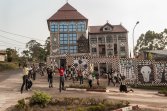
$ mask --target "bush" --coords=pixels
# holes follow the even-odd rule
[[[20,110],[25,109],[26,105],[25,100],[23,99],[19,100],[18,99],[18,103],[15,107]]]
[[[100,105],[93,106],[89,106],[87,109],[87,111],[105,111],[105,106],[102,104],[98,104]]]
[[[17,68],[17,64],[13,63],[1,62],[0,63],[0,71],[8,70],[15,69]]]
[[[162,94],[166,94],[164,95],[167,96],[167,89],[163,89],[159,91],[158,92],[158,93]]]
[[[47,105],[50,101],[51,103],[51,96],[46,93],[38,91],[37,90],[31,98],[30,101],[30,105],[38,105],[42,107],[48,106]]]

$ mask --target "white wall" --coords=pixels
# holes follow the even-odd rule
[[[0,55],[0,61],[5,61],[5,55]]]

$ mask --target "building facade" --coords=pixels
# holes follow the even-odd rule
[[[59,9],[55,14],[48,19],[48,25],[50,33],[51,45],[50,49],[51,58],[54,58],[58,64],[59,65],[63,65],[64,67],[66,62],[65,58],[62,58],[64,56],[67,54],[69,54],[74,55],[79,53],[79,48],[80,49],[83,47],[77,43],[82,39],[79,38],[85,38],[84,41],[86,40],[88,44],[88,40],[86,38],[86,34],[88,22],[88,19],[81,14],[73,7],[68,3],[67,3]],[[84,53],[84,50],[80,52]],[[59,57],[61,56],[61,60]],[[87,53],[86,51],[85,53]]]
[[[4,51],[0,50],[0,61],[5,61],[6,55],[6,51]]]
[[[114,56],[120,58],[128,58],[129,54],[128,53],[128,32],[121,24],[119,25],[112,25],[108,23],[105,24],[101,26],[90,26],[89,29],[89,38],[90,54],[93,56],[97,56],[103,58],[103,57],[107,57]],[[111,70],[112,64],[100,63],[101,64],[96,64],[95,67],[96,67],[102,72],[109,72],[107,71]]]
[[[93,65],[91,66],[98,69],[98,71],[108,72],[112,66],[111,61],[110,61],[110,65],[106,63],[106,60],[111,60],[112,57],[114,56],[122,58],[128,58],[128,34],[127,36],[128,31],[121,25],[112,25],[108,23],[105,24],[101,26],[90,26],[87,35],[88,19],[81,14],[73,7],[68,3],[67,3],[59,9],[55,14],[48,19],[48,26],[50,33],[50,40],[51,45],[50,50],[50,58],[51,62],[57,63],[58,66],[64,66],[75,64],[75,66],[80,65],[77,61],[83,61],[84,65],[84,66],[89,68],[89,65]],[[105,59],[105,62],[95,63],[91,62],[95,60],[95,58],[102,61]],[[93,59],[92,56],[96,57]],[[87,60],[89,59],[87,58],[92,59],[92,60]],[[87,65],[88,61],[90,64]]]

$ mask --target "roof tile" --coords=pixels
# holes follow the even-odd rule
[[[56,21],[71,20],[89,20],[81,14],[73,7],[68,3],[67,3],[59,9],[53,16],[48,19],[48,21]]]

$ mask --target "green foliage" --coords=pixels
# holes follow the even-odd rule
[[[18,104],[14,106],[18,109],[21,110],[21,109],[25,109],[26,105],[25,100],[23,99],[19,100],[18,99]]]
[[[73,88],[86,89],[90,89],[89,85],[85,85],[73,84],[68,85],[70,86],[66,86],[66,88]],[[93,89],[106,89],[106,86],[102,85],[104,86],[101,85],[101,86],[94,85],[90,88]]]
[[[15,111],[30,111],[28,110],[33,109],[35,111],[39,111],[42,107],[42,111],[49,108],[49,111],[53,111],[50,109],[54,108],[57,108],[59,110],[65,111],[63,110],[72,111],[74,110],[79,111],[108,111],[117,109],[122,107],[130,105],[128,101],[113,101],[105,99],[93,98],[75,98],[71,97],[59,98],[51,98],[48,94],[41,92],[37,91],[39,92],[35,92],[33,96],[30,99],[30,104],[26,104],[24,99],[18,101],[18,104],[14,107],[18,109]],[[45,107],[45,106],[49,105],[49,107]]]
[[[167,88],[166,86],[160,85],[152,85],[154,86],[147,85],[149,86],[145,85],[140,85],[134,86],[136,85],[130,85],[132,88],[141,89],[154,90],[162,90]]]
[[[46,56],[50,55],[50,37],[48,37],[45,42],[45,46]]]
[[[18,55],[17,51],[15,49],[7,48],[6,50],[7,58],[7,62],[14,62],[18,61],[19,58]]]
[[[38,61],[42,62],[46,60],[46,54],[45,49],[41,47],[42,45],[35,40],[30,40],[26,45],[26,46],[29,50],[29,53],[31,57],[34,61]]]
[[[158,93],[163,94],[166,96],[167,96],[167,89],[163,89],[159,91],[158,92]]]
[[[9,70],[16,69],[17,68],[17,64],[15,63],[10,63],[4,62],[0,62],[0,71]]]
[[[51,100],[51,96],[46,93],[38,91],[37,90],[31,98],[30,101],[30,105],[38,105],[42,107],[48,106],[47,105]]]
[[[164,30],[164,31],[160,33],[156,33],[153,31],[148,31],[144,34],[141,34],[141,35],[137,41],[137,46],[136,44],[135,51],[137,52],[141,52],[145,50],[162,50],[166,47],[167,43],[166,38],[167,40],[167,29]]]
[[[102,104],[98,104],[100,105],[93,106],[89,106],[87,109],[87,111],[105,111],[105,106]]]

